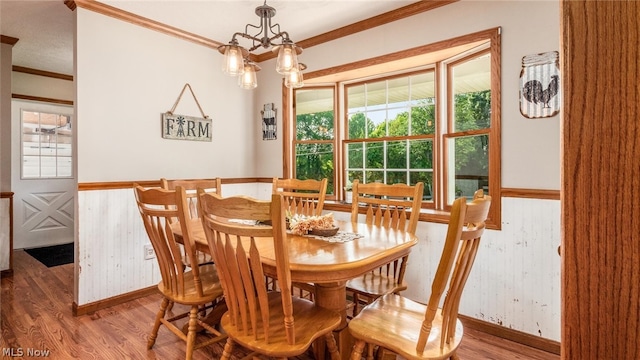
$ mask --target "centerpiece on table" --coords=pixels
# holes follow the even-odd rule
[[[298,235],[304,235],[308,234],[327,237],[335,235],[338,232],[339,228],[335,226],[332,212],[327,214],[319,216],[304,216],[294,215],[289,218],[289,226],[292,233]]]

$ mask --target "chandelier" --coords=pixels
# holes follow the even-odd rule
[[[294,44],[286,31],[281,31],[278,23],[272,25],[271,20],[276,14],[275,8],[267,5],[265,0],[264,5],[256,7],[255,12],[261,19],[260,26],[246,24],[244,33],[236,32],[228,44],[219,46],[218,51],[225,56],[222,67],[223,72],[231,76],[238,76],[238,83],[241,88],[250,89],[257,87],[257,81],[256,72],[260,70],[259,66],[248,57],[251,52],[260,47],[267,49],[271,47],[273,52],[278,54],[276,62],[276,72],[285,75],[285,86],[292,88],[298,88],[303,86],[303,78],[302,71],[306,69],[305,65],[298,62],[297,56],[302,53],[302,48]],[[252,45],[248,50],[238,44],[238,36],[252,41]],[[256,29],[259,31],[254,35],[248,34],[250,29]],[[273,43],[279,39],[281,43]]]

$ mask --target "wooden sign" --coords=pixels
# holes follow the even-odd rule
[[[167,112],[162,114],[162,137],[166,139],[188,140],[197,141],[212,141],[212,120],[207,118],[200,118],[189,116],[173,114]]]

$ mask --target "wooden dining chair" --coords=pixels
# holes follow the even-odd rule
[[[160,326],[164,325],[172,332],[186,342],[186,360],[192,359],[193,350],[224,340],[226,336],[214,328],[211,323],[204,322],[202,312],[209,308],[208,304],[217,304],[211,311],[218,313],[224,308],[223,292],[215,265],[198,266],[193,257],[186,256],[190,262],[188,268],[183,262],[183,254],[182,245],[188,254],[196,253],[189,221],[186,221],[188,205],[186,191],[178,185],[174,191],[155,188],[146,189],[134,183],[134,191],[139,211],[147,233],[155,252],[162,279],[158,286],[163,299],[147,344],[149,350],[155,343]],[[185,313],[168,317],[168,307],[175,303],[190,306],[190,311]],[[205,329],[212,337],[196,344],[196,332],[201,328]],[[172,227],[177,218],[182,231],[182,244],[176,240]],[[178,320],[188,317],[188,322],[180,328]]]
[[[491,197],[484,195],[480,189],[469,204],[465,198],[460,198],[453,202],[444,246],[431,288],[431,294],[427,306],[396,294],[387,294],[365,307],[348,325],[350,331],[356,340],[351,356],[351,360],[360,360],[366,343],[380,347],[378,351],[388,350],[405,359],[413,360],[458,358],[455,354],[463,335],[462,323],[458,319],[458,310],[462,292],[473,265],[490,207]],[[448,283],[448,287],[442,308],[438,308]],[[370,352],[366,358],[370,360],[374,357]]]
[[[272,194],[279,194],[283,195],[286,209],[290,215],[319,216],[322,214],[326,193],[328,180],[324,177],[322,180],[308,179],[303,180],[297,179],[285,179],[273,178],[272,187]],[[307,298],[313,300],[315,290],[313,284],[307,283],[294,283],[298,296]],[[267,287],[272,288],[277,285],[273,278],[267,277],[266,282]]]
[[[270,202],[241,196],[222,198],[215,194],[202,194],[199,198],[204,229],[210,250],[218,267],[228,309],[221,321],[222,329],[229,335],[221,359],[229,359],[236,343],[261,355],[283,359],[303,354],[316,339],[324,337],[333,360],[341,358],[332,332],[341,323],[341,315],[337,312],[316,306],[312,301],[292,296],[288,246],[285,221],[285,206],[282,195],[273,194]],[[277,291],[269,291],[263,284],[264,274],[261,258],[261,251],[274,251],[276,270],[279,286]],[[247,220],[272,224],[268,225],[247,225],[229,221],[227,219]]]
[[[161,188],[168,190],[175,190],[177,186],[183,187],[186,193],[188,209],[189,219],[199,219],[197,199],[197,189],[200,188],[205,189],[206,192],[213,192],[221,195],[221,178],[207,179],[175,179],[169,180],[165,178],[161,178]],[[197,258],[196,262],[201,265],[211,264],[212,260],[210,255],[204,252],[196,251]],[[183,257],[186,266],[190,263]]]
[[[182,186],[185,190],[187,194],[187,200],[189,212],[192,219],[199,218],[197,200],[197,189],[200,188],[205,189],[206,192],[213,192],[218,194],[222,194],[221,187],[222,180],[219,177],[211,179],[171,179],[161,178],[161,188],[169,190],[175,190],[177,186]]]
[[[322,214],[327,188],[327,178],[321,180],[309,179],[304,180],[296,179],[285,179],[273,178],[272,187],[272,194],[278,193],[283,195],[287,210],[293,215],[318,216]]]
[[[364,209],[365,215],[365,222],[369,225],[381,226],[386,228],[405,231],[410,234],[414,235],[417,227],[424,187],[423,183],[419,181],[416,185],[374,183],[362,184],[356,179],[352,184],[353,198],[351,213],[351,222],[358,222],[360,210]],[[381,296],[390,293],[396,293],[406,290],[407,286],[404,282],[404,276],[408,260],[408,255],[403,257],[352,280],[347,281],[347,293],[353,296],[353,315],[356,315],[361,305],[369,303]]]

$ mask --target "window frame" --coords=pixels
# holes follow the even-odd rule
[[[474,52],[476,57],[483,51],[490,53],[491,81],[491,117],[488,135],[489,147],[488,161],[489,193],[492,197],[492,203],[487,221],[487,227],[491,229],[501,229],[501,145],[500,137],[501,128],[501,27],[486,30],[373,58],[316,71],[305,75],[306,87],[316,86],[308,84],[317,78],[317,84],[329,84],[336,87],[336,96],[343,101],[335,104],[342,111],[338,120],[334,148],[337,153],[334,174],[335,193],[331,198],[338,200],[344,199],[343,187],[345,174],[346,154],[344,142],[347,135],[346,124],[346,105],[344,85],[348,80],[332,80],[323,83],[321,79],[331,77],[341,73],[348,74],[384,63],[395,63],[414,57],[427,56],[444,52],[448,50],[478,43],[488,44],[486,49]],[[447,66],[466,56],[464,50],[429,63],[422,63],[423,67],[411,66],[384,74],[371,74],[361,77],[368,79],[378,79],[391,76],[396,73],[407,76],[417,70],[435,66],[436,101],[437,127],[434,136],[440,143],[439,147],[434,145],[434,177],[433,192],[439,194],[439,200],[433,202],[436,209],[423,206],[420,216],[421,221],[448,223],[450,206],[446,205],[446,181],[448,174],[443,164],[447,159],[446,148],[447,134],[451,120],[451,107],[453,103],[453,96],[449,88],[443,89],[442,81],[450,82],[450,73]],[[296,129],[291,127],[294,112],[290,109],[295,105],[291,91],[283,86],[283,107],[292,111],[284,111],[285,133],[283,147],[285,176],[293,176],[290,162],[292,160],[291,141]],[[329,202],[324,207],[342,211],[340,206],[332,207]],[[475,136],[476,129],[468,133]]]

